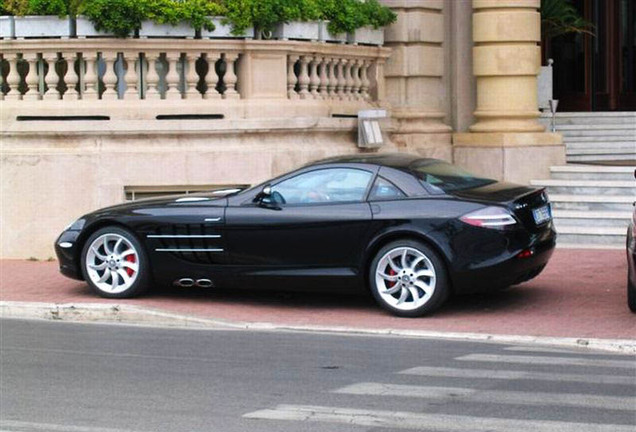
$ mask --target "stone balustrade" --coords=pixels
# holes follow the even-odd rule
[[[170,100],[275,99],[327,101],[345,101],[366,104],[380,102],[383,98],[384,78],[383,65],[391,50],[385,48],[291,41],[135,39],[87,39],[51,40],[0,40],[0,57],[2,66],[0,99],[7,101],[56,101],[60,104],[78,100],[93,101],[95,105],[107,100],[146,101]]]

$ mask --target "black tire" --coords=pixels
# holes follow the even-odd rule
[[[369,283],[371,292],[375,300],[380,306],[394,315],[402,317],[418,317],[430,314],[440,308],[448,298],[450,293],[449,281],[445,264],[439,255],[433,249],[421,242],[414,240],[405,239],[391,242],[380,249],[372,261],[369,268]],[[418,295],[422,295],[422,304],[418,306],[412,294],[406,294],[411,300],[412,305],[407,307],[406,302],[400,307],[396,307],[395,302],[404,290],[409,290],[413,289],[412,277],[406,282],[400,279],[391,287],[377,285],[380,278],[380,284],[386,283],[376,273],[380,264],[383,268],[388,252],[404,249],[409,249],[408,255],[418,253],[425,257],[427,261],[418,263],[416,267],[420,269],[426,263],[426,271],[431,265],[434,272],[435,280],[432,285],[432,294],[425,300],[426,292],[420,289],[416,290]],[[391,300],[386,293],[380,293],[383,288],[398,289],[398,283],[407,288],[402,288],[392,296],[395,300]],[[432,283],[432,279],[424,277],[427,282]],[[413,274],[406,272],[407,279]],[[417,260],[413,259],[409,263],[413,263]]]
[[[628,306],[631,311],[631,312],[636,313],[636,287],[632,283],[628,281],[627,286],[627,302]]]
[[[149,262],[143,247],[137,239],[129,230],[115,226],[108,226],[98,230],[89,237],[82,248],[81,259],[81,269],[85,280],[93,291],[100,296],[106,298],[129,298],[141,295],[149,288],[150,276]],[[97,240],[103,238],[107,239],[106,243],[117,243],[113,239],[124,238],[117,249],[121,250],[122,244],[129,249],[125,249],[121,256],[117,254],[113,255],[115,259],[104,259],[97,257],[95,252],[90,252],[91,247]],[[101,275],[105,276],[107,272],[126,273],[131,280],[130,286],[124,287],[126,283],[123,274],[114,275],[123,284],[115,284],[115,292],[110,292],[104,284],[110,284],[111,290],[114,285],[112,275],[103,282],[96,280],[100,275],[101,269],[89,268],[89,261],[104,263],[106,267]],[[107,255],[105,245],[97,248],[99,255],[103,256]],[[128,268],[137,263],[136,272]],[[134,253],[127,253],[131,247]],[[113,269],[109,264],[115,261]],[[134,255],[133,259],[129,255]],[[123,264],[124,260],[128,262]]]

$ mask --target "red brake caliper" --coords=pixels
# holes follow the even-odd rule
[[[137,262],[134,254],[130,254],[125,257],[125,261],[133,263]],[[132,276],[134,272],[130,267],[126,267],[126,271],[128,275],[128,276]]]
[[[389,268],[388,274],[392,276],[398,274],[392,269],[394,268],[390,267]],[[397,282],[398,281],[390,281],[388,282],[389,288],[390,288],[394,286]]]

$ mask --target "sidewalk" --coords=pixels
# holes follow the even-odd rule
[[[614,339],[636,339],[636,315],[630,313],[626,305],[626,265],[625,252],[620,250],[589,250],[561,249],[556,251],[548,266],[540,276],[534,280],[503,292],[454,298],[446,306],[431,317],[412,319],[395,318],[382,311],[369,296],[342,296],[335,294],[318,294],[247,291],[228,292],[213,289],[183,288],[168,288],[152,292],[142,298],[126,300],[106,300],[92,294],[86,284],[68,279],[59,274],[56,262],[36,262],[12,260],[0,260],[0,301],[127,305],[152,308],[167,312],[209,319],[255,323],[269,323],[280,326],[345,327],[363,329],[386,329],[440,332],[457,332],[556,337]]]

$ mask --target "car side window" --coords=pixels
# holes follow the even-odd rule
[[[320,169],[300,174],[272,186],[272,195],[280,204],[310,204],[336,202],[350,202],[363,201],[364,196],[372,177],[372,173],[361,169],[339,168],[329,168],[327,169]]]
[[[385,200],[398,199],[406,197],[406,194],[390,181],[380,176],[378,176],[375,181],[370,193],[369,200],[372,201]]]

